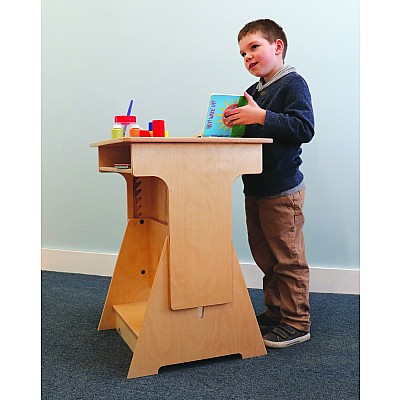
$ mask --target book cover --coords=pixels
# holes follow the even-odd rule
[[[208,137],[212,136],[217,137],[241,137],[244,135],[245,125],[237,125],[229,127],[223,123],[223,116],[226,110],[246,105],[247,101],[244,96],[224,94],[212,94],[209,102],[204,129],[203,136]]]

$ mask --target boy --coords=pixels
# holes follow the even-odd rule
[[[263,19],[248,23],[240,31],[238,37],[239,48],[246,68],[251,74],[259,78],[259,82],[251,86],[244,94],[249,105],[225,112],[224,121],[228,126],[237,125],[246,125],[245,137],[264,137],[273,138],[273,144],[263,144],[263,172],[258,175],[243,175],[246,217],[249,245],[255,261],[264,274],[263,283],[264,298],[266,310],[257,317],[266,347],[280,348],[310,340],[309,287],[309,270],[305,255],[305,249],[302,229],[304,222],[303,211],[305,185],[299,167],[301,163],[301,144],[309,142],[314,136],[314,120],[310,92],[304,79],[291,66],[284,66],[287,44],[286,36],[281,27],[272,20]]]

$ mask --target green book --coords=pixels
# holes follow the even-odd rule
[[[245,125],[234,125],[232,128],[231,136],[234,137],[243,137],[246,127]],[[238,107],[240,107],[244,106],[248,104],[248,102],[244,96],[240,96],[238,102]]]

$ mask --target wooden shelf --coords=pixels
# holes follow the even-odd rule
[[[148,302],[139,302],[124,304],[116,305],[112,306],[116,316],[116,328],[118,332],[122,337],[129,347],[134,351],[136,344],[138,338],[142,327],[147,310]]]

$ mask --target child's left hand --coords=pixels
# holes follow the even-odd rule
[[[224,114],[223,118],[223,122],[228,126],[238,125],[259,124],[263,125],[265,121],[266,114],[266,110],[262,109],[253,99],[247,92],[244,92],[244,96],[249,103],[245,106],[227,110]]]

